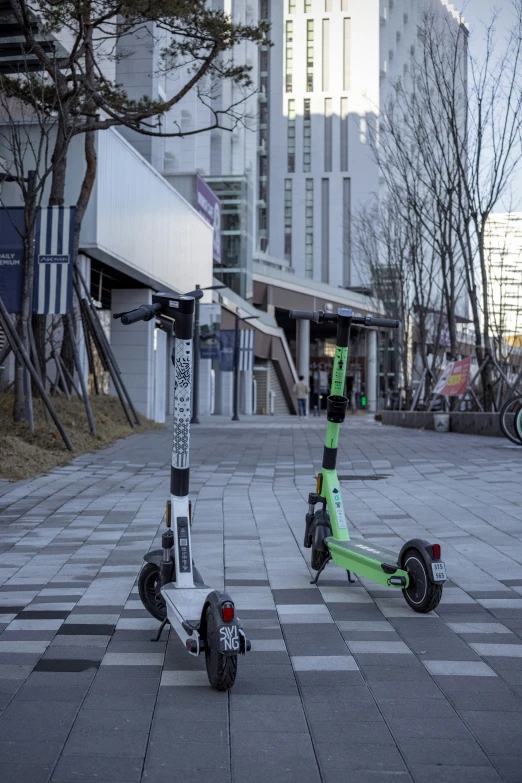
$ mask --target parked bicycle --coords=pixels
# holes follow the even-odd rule
[[[522,393],[509,398],[504,404],[500,412],[500,424],[503,434],[512,442],[518,445],[522,445]]]

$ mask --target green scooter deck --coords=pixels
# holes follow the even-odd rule
[[[392,587],[404,587],[408,585],[408,574],[400,568],[398,561],[398,552],[387,549],[366,540],[354,538],[344,541],[338,540],[329,536],[326,541],[333,560],[336,565],[360,575],[367,577],[384,585]],[[406,585],[395,585],[390,583],[390,576],[406,578]]]

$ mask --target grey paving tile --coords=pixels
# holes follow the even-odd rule
[[[479,744],[474,739],[458,739],[425,737],[421,743],[418,738],[400,739],[398,745],[408,764],[428,764],[449,766],[488,767],[489,763],[487,757],[481,749]]]
[[[458,765],[454,766],[422,764],[415,764],[410,766],[410,770],[413,776],[415,783],[432,783],[437,780],[437,783],[499,783],[503,780],[493,766],[488,767],[464,766]]]
[[[28,766],[38,767],[40,765],[45,768],[52,768],[58,759],[63,746],[62,742],[31,740],[26,738],[13,740],[0,739],[0,755],[1,763],[14,765],[22,763]]]
[[[142,771],[142,758],[125,758],[112,756],[94,757],[82,755],[75,756],[68,755],[61,758],[52,776],[52,783],[69,783],[73,780],[82,783],[91,783],[96,780],[102,783],[140,783]]]
[[[0,760],[0,780],[4,783],[47,783],[53,767],[36,766],[34,765],[28,765],[20,763],[5,763]]]
[[[495,754],[490,754],[490,760],[503,780],[507,783],[517,783],[520,779],[520,771],[522,767],[522,755],[503,753],[499,755]]]
[[[328,775],[330,770],[349,769],[352,775],[361,770],[373,770],[386,773],[407,772],[406,767],[398,750],[392,745],[383,744],[375,745],[368,743],[351,743],[334,741],[330,740],[316,743],[315,747],[321,769]]]
[[[303,760],[297,758],[289,762],[278,760],[264,759],[256,762],[255,767],[247,759],[235,757],[232,768],[232,783],[242,783],[247,780],[251,783],[264,783],[268,780],[279,783],[320,783],[321,779],[316,763],[310,763],[309,759]]]

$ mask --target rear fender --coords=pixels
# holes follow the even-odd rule
[[[412,548],[417,549],[425,562],[427,575],[431,582],[435,584],[441,584],[441,582],[436,582],[433,578],[433,574],[431,566],[432,562],[437,562],[432,555],[432,545],[427,541],[420,539],[412,539],[404,544],[400,552],[399,561],[402,568],[404,562],[403,558],[406,551]]]
[[[208,595],[202,610],[199,629],[200,636],[207,642],[207,607],[210,607],[214,615],[216,627],[218,628],[219,638],[219,652],[225,655],[231,655],[244,654],[246,651],[246,641],[244,633],[242,629],[242,625],[237,616],[234,605],[234,619],[228,623],[223,620],[222,612],[223,604],[229,602],[234,604],[232,599],[226,591],[219,591],[215,590],[208,594]]]

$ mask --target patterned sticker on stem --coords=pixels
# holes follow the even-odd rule
[[[192,408],[191,401],[192,371],[192,341],[175,339],[175,378],[173,412],[173,443],[172,466],[178,468],[187,468],[189,464],[189,439],[190,421]]]

